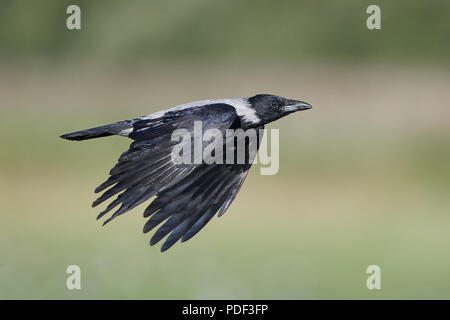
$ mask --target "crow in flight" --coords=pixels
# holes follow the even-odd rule
[[[170,233],[160,250],[165,251],[181,238],[182,242],[188,240],[207,224],[217,211],[220,217],[228,208],[236,196],[248,173],[254,158],[248,154],[252,143],[246,140],[245,161],[240,163],[224,161],[220,163],[175,163],[172,153],[177,143],[171,136],[176,129],[183,129],[195,136],[194,122],[201,121],[203,130],[214,129],[219,130],[225,137],[225,131],[230,129],[255,130],[257,134],[256,151],[259,146],[260,132],[264,125],[294,112],[312,108],[308,103],[266,94],[261,94],[248,98],[236,98],[198,101],[180,105],[142,117],[62,135],[61,138],[78,141],[113,135],[125,136],[133,140],[128,150],[121,155],[116,165],[111,169],[109,178],[94,190],[97,194],[108,188],[98,199],[93,202],[94,207],[113,196],[119,194],[96,219],[98,219],[120,204],[120,207],[105,223],[126,212],[154,196],[157,196],[144,211],[144,217],[150,217],[143,228],[144,234],[164,222],[150,239],[150,246],[155,244]],[[235,141],[225,146],[226,139],[222,141],[224,150],[231,148],[236,153]]]

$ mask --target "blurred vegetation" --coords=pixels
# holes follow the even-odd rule
[[[222,299],[383,298],[450,299],[450,168],[450,72],[450,0],[261,1],[161,0],[156,1],[6,0],[0,1],[0,190],[2,217],[0,228],[0,299],[49,298]],[[196,237],[161,254],[158,247],[148,247],[149,236],[142,234],[144,203],[104,228],[94,218],[101,209],[91,209],[95,187],[105,179],[109,170],[131,141],[117,136],[76,143],[59,139],[60,134],[151,113],[184,102],[210,98],[248,96],[257,93],[273,93],[310,102],[314,109],[282,119],[268,127],[280,129],[280,172],[273,176],[261,176],[254,166],[237,198],[223,218],[213,220]],[[68,291],[65,286],[67,265],[78,264],[82,271],[82,291]],[[81,5],[82,31],[69,31],[66,27],[66,7],[71,4]],[[366,28],[366,9],[369,4],[381,5],[382,30],[372,32]],[[382,290],[366,289],[366,268],[375,263],[382,269]]]
[[[450,53],[450,2],[446,0],[424,1],[420,0],[398,1],[379,0],[373,1],[366,0],[282,1],[237,0],[221,1],[199,0],[184,1],[174,0],[91,1],[45,0],[35,3],[25,0],[2,0],[0,4],[0,56],[4,59],[40,59],[58,61],[89,60],[127,64],[161,59],[171,61],[188,59],[193,60],[218,59],[222,62],[253,60],[296,63],[312,61],[369,61],[395,63],[444,63],[448,65]],[[70,31],[65,27],[66,9],[69,4],[79,4],[82,12],[82,31]],[[381,5],[382,27],[381,31],[371,31],[366,28],[366,8],[371,4]]]

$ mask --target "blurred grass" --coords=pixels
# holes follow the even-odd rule
[[[170,76],[158,82],[160,72],[137,74],[133,71],[112,75],[91,74],[82,81],[59,74],[49,74],[34,83],[34,71],[15,72],[14,80],[21,85],[4,92],[4,100],[12,103],[2,107],[0,119],[2,220],[0,238],[0,298],[121,298],[130,299],[247,298],[251,299],[366,298],[450,298],[448,245],[450,241],[450,169],[450,136],[447,105],[449,76],[442,72],[420,71],[397,70],[364,69],[350,75],[339,69],[333,71],[314,68],[310,70],[261,71],[241,70],[243,76],[230,85],[229,74],[207,69],[217,86],[208,91],[210,95],[227,96],[226,90],[252,92],[274,85],[269,76],[276,74],[279,80],[273,90],[284,90],[281,94],[311,102],[314,109],[281,120],[270,127],[281,129],[280,172],[274,176],[261,176],[254,167],[238,197],[224,217],[214,220],[193,239],[164,253],[148,246],[149,236],[142,234],[142,205],[104,228],[94,219],[98,209],[89,208],[95,197],[93,190],[106,176],[109,169],[129,142],[118,137],[76,143],[64,141],[58,137],[62,133],[135,116],[162,108],[164,99],[172,99],[168,105],[180,102],[184,94],[204,99],[202,73],[192,80],[187,71],[169,71]],[[382,291],[369,291],[365,286],[365,270],[370,263],[380,265],[382,272]],[[65,268],[71,264],[80,265],[82,272],[82,291],[70,291],[65,288]],[[115,81],[93,86],[94,80],[111,77]],[[370,89],[377,97],[370,101],[363,93]],[[150,92],[134,87],[140,83],[149,84]],[[158,87],[171,87],[176,94],[159,91]],[[355,90],[350,100],[346,87]],[[189,93],[183,91],[187,82],[191,85]]]
[[[67,31],[65,10],[72,1],[43,0],[31,9],[29,0],[0,1],[0,194],[3,212],[0,227],[0,299],[49,298],[123,298],[127,299],[202,298],[296,299],[307,298],[402,298],[449,299],[450,187],[450,76],[448,68],[450,45],[450,1],[323,1],[319,3],[295,1],[159,1],[77,1],[82,11],[82,31]],[[59,134],[146,114],[188,101],[212,98],[248,96],[258,93],[273,93],[310,102],[314,109],[278,121],[269,127],[280,128],[280,172],[274,176],[261,176],[254,167],[235,202],[222,219],[214,219],[193,239],[164,253],[148,246],[149,236],[142,234],[144,204],[104,228],[94,219],[99,210],[89,207],[95,196],[92,191],[105,177],[129,141],[116,137],[76,143],[61,140]],[[82,291],[70,291],[65,288],[66,269],[69,264],[78,264],[82,271]],[[382,30],[370,32],[365,26],[367,5],[378,4],[382,11]],[[382,267],[382,291],[368,291],[365,270],[372,263]]]
[[[274,1],[236,0],[213,2],[206,0],[198,0],[181,2],[174,0],[155,1],[135,0],[127,2],[119,1],[76,1],[82,11],[82,31],[70,31],[65,28],[66,15],[65,10],[73,1],[42,0],[33,10],[29,10],[29,2],[25,0],[5,0],[0,3],[0,57],[7,60],[30,61],[40,60],[63,64],[68,61],[100,61],[113,64],[132,64],[160,60],[168,62],[181,61],[258,61],[262,62],[285,61],[289,63],[322,62],[373,62],[442,65],[448,66],[450,27],[448,16],[450,4],[447,0],[424,1],[418,0],[378,1],[360,0],[308,2],[295,0],[279,2]],[[378,4],[382,10],[382,28],[379,32],[366,29],[366,8],[372,4]]]

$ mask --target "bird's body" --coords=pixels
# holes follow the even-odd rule
[[[228,208],[236,196],[253,162],[253,158],[248,151],[259,147],[259,129],[268,123],[295,111],[308,109],[312,107],[306,103],[270,95],[257,95],[250,98],[238,98],[214,100],[203,100],[180,105],[169,109],[131,120],[127,120],[108,125],[67,134],[60,137],[71,140],[82,140],[113,135],[125,136],[134,140],[129,149],[121,155],[117,164],[111,169],[109,178],[94,191],[100,192],[108,188],[92,205],[95,206],[115,195],[119,194],[98,217],[98,219],[120,204],[119,208],[105,223],[126,212],[154,196],[157,196],[144,212],[144,217],[151,216],[143,228],[145,233],[164,221],[163,225],[156,231],[150,241],[151,246],[170,233],[161,250],[166,250],[179,240],[186,241],[194,235],[218,212],[218,216],[222,215]],[[257,141],[246,141],[245,161],[231,163],[225,160],[221,163],[174,163],[173,153],[177,143],[171,136],[177,130],[183,130],[191,134],[195,140],[195,122],[201,122],[203,130],[215,130],[225,136],[226,130],[237,129],[247,130],[256,129]],[[230,147],[235,154],[238,146],[225,144],[226,138],[223,142],[224,156]]]

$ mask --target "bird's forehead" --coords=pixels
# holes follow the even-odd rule
[[[274,100],[283,100],[285,99],[281,97],[276,95],[266,94],[259,94],[249,98],[248,101],[252,104],[261,104],[268,103]]]

